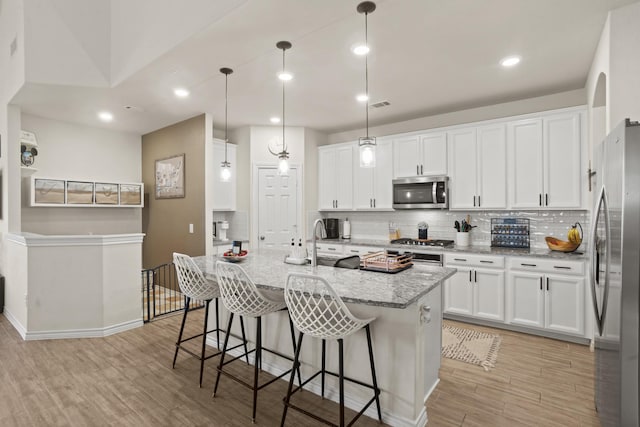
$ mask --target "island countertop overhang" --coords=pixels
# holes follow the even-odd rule
[[[286,278],[289,273],[305,273],[320,276],[329,282],[344,301],[348,303],[403,309],[410,306],[454,274],[457,269],[414,264],[413,268],[394,274],[337,268],[325,266],[293,265],[284,263],[286,251],[270,249],[253,250],[240,265],[260,288],[283,291]],[[214,256],[201,256],[193,259],[209,280],[215,280],[215,263],[222,258]]]

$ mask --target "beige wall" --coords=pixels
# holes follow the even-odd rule
[[[146,235],[143,245],[143,268],[151,268],[172,261],[172,252],[186,253],[191,256],[205,255],[205,175],[204,171],[205,159],[205,114],[198,116],[142,136],[142,175],[148,197],[145,201],[143,216],[143,231]],[[155,200],[155,161],[164,158],[185,153],[185,198]],[[189,224],[194,224],[194,234],[189,233]]]

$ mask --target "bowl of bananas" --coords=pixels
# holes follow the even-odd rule
[[[568,241],[564,241],[550,236],[545,237],[545,240],[549,248],[554,251],[567,252],[572,252],[576,250],[582,242],[583,230],[581,224],[578,222],[572,225],[567,235]]]

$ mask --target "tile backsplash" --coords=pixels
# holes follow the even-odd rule
[[[417,224],[422,221],[428,223],[428,237],[434,239],[441,239],[454,240],[456,231],[453,227],[456,220],[461,222],[470,214],[471,224],[477,226],[470,231],[471,244],[490,246],[491,242],[491,218],[530,218],[530,247],[543,248],[547,247],[544,237],[551,236],[567,241],[567,232],[574,223],[580,222],[586,235],[589,225],[589,212],[585,210],[559,211],[486,211],[408,210],[389,212],[350,212],[322,213],[322,217],[338,218],[342,221],[347,217],[351,223],[351,238],[379,240],[388,240],[389,223],[393,221],[399,230],[401,237],[418,238],[418,231]],[[585,235],[584,244],[587,240]]]

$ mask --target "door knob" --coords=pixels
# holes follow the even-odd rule
[[[260,240],[263,240],[261,241],[265,240],[265,236],[260,236]]]

